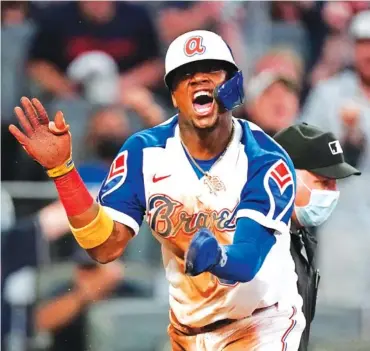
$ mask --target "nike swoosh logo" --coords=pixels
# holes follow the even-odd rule
[[[156,177],[154,174],[153,179],[153,183],[155,183],[165,179],[171,176],[171,175],[164,176],[160,177]]]

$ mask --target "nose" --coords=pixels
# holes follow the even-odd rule
[[[190,82],[192,85],[196,85],[204,83],[208,83],[211,81],[206,73],[198,72],[194,74],[193,75]]]

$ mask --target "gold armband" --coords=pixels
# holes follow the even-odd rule
[[[76,240],[82,248],[86,249],[90,249],[98,246],[105,242],[108,239],[112,232],[114,224],[114,222],[110,216],[106,212],[100,204],[99,207],[99,211],[95,219],[90,223],[84,227],[75,229],[71,225],[70,228]]]
[[[65,160],[64,164],[48,170],[46,171],[47,175],[51,178],[54,178],[62,176],[70,172],[74,167],[74,163],[72,159],[72,157],[70,157],[66,162]]]

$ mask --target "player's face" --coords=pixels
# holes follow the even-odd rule
[[[309,189],[327,190],[331,190],[333,191],[337,190],[337,184],[336,180],[324,177],[310,172],[305,170],[296,170],[297,174],[297,192],[295,201],[295,205],[301,207],[305,206],[309,203],[310,199],[311,193]]]
[[[172,99],[175,107],[179,109],[181,117],[187,123],[198,129],[203,129],[214,128],[217,124],[220,112],[218,105],[213,97],[214,90],[219,85],[225,82],[227,75],[226,71],[222,69],[222,64],[218,62],[204,62],[200,61],[185,66],[179,69],[174,78],[173,84]]]

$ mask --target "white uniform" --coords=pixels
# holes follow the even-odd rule
[[[214,333],[207,338],[207,343],[200,340],[207,334],[202,334],[188,344],[185,350],[230,350],[226,346],[235,335],[235,328],[243,332],[239,339],[248,336],[248,345],[259,350],[278,350],[276,340],[283,350],[297,350],[304,325],[304,318],[301,312],[302,300],[297,291],[297,278],[289,249],[290,245],[289,224],[295,193],[295,173],[289,157],[273,140],[257,127],[251,123],[233,118],[235,130],[233,138],[224,155],[215,162],[210,171],[210,175],[217,175],[225,185],[226,190],[212,194],[203,179],[188,159],[180,140],[178,120],[176,116],[161,125],[135,134],[125,143],[112,165],[109,173],[102,186],[98,200],[115,221],[125,224],[137,233],[144,217],[152,229],[153,234],[162,245],[163,261],[170,288],[171,325],[170,335],[186,328],[200,328],[225,319],[242,320],[222,328],[229,328],[231,332]],[[263,265],[253,280],[247,283],[228,284],[207,272],[193,278],[184,274],[184,256],[193,235],[202,227],[208,227],[215,235],[219,244],[232,244],[237,220],[241,217],[248,217],[266,227],[275,229],[276,242],[268,254]],[[266,336],[275,334],[273,340]],[[250,333],[256,335],[252,339]]]

